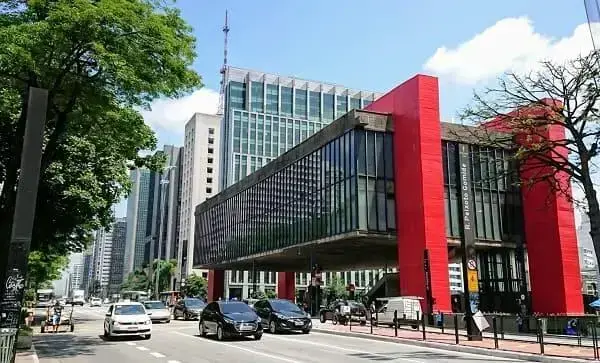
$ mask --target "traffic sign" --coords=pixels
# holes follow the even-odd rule
[[[477,271],[470,270],[469,272],[468,270],[468,292],[472,292],[474,293],[479,292],[478,280],[478,276]]]
[[[476,270],[477,268],[477,264],[475,260],[473,259],[469,259],[467,265],[469,270]]]

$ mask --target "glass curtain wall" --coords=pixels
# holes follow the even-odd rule
[[[395,231],[395,215],[392,150],[392,136],[388,133],[359,130],[350,130],[322,147],[264,179],[258,183],[204,212],[196,218],[196,263],[201,264],[217,263],[336,235],[359,229],[369,231],[386,233]]]

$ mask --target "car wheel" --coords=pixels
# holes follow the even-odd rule
[[[301,331],[303,332],[301,333],[305,334],[309,334],[310,333],[310,329],[305,329]]]
[[[221,341],[224,340],[224,333],[222,328],[220,324],[217,328],[217,340]]]
[[[204,324],[202,320],[200,320],[199,325],[199,335],[202,337],[206,337],[206,332],[204,326]]]
[[[262,333],[258,333],[254,335],[255,340],[261,340],[263,334]]]
[[[320,321],[321,323],[325,323],[326,322],[326,318],[324,313],[321,313],[320,317]]]
[[[332,320],[332,324],[335,325],[337,325],[338,321],[338,319],[336,315],[334,315]]]
[[[152,339],[151,338],[151,334],[145,334],[143,339],[146,340]]]
[[[186,313],[188,312],[184,313],[184,319],[185,321],[190,320],[190,317],[188,313]]]
[[[276,325],[275,321],[271,320],[269,324],[269,332],[272,334],[276,334],[277,332]]]
[[[171,320],[169,319],[168,321],[167,319],[165,323],[170,323]]]

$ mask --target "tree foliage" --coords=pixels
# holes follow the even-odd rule
[[[159,97],[177,97],[201,85],[199,76],[189,68],[193,64],[195,42],[191,29],[170,2],[147,0],[38,0],[34,1],[6,0],[0,6],[0,180],[3,186],[0,196],[0,248],[7,248],[13,216],[28,101],[29,87],[46,88],[49,93],[44,145],[32,248],[41,251],[51,250],[63,254],[70,250],[81,250],[91,236],[91,231],[108,226],[112,220],[111,206],[125,196],[130,184],[127,168],[147,166],[156,169],[164,164],[164,154],[140,156],[141,151],[156,148],[156,138],[137,110]],[[0,270],[5,262],[5,253],[0,260]]]
[[[162,260],[155,260],[153,263],[153,268],[152,285],[151,289],[154,290],[156,285],[156,280],[158,277],[159,288],[159,292],[170,290],[170,286],[171,280],[173,276],[176,271],[177,264],[177,260],[172,259],[168,261]]]
[[[600,210],[592,176],[597,170],[596,164],[600,149],[600,131],[598,103],[600,99],[599,76],[599,53],[593,52],[586,56],[581,56],[561,64],[549,61],[541,62],[540,70],[526,74],[509,73],[498,80],[498,85],[475,94],[473,102],[461,112],[460,118],[468,123],[482,126],[469,133],[481,143],[493,146],[505,146],[516,141],[512,158],[519,167],[512,170],[519,174],[516,179],[522,188],[530,188],[541,183],[549,186],[552,193],[560,193],[586,210],[591,224],[591,234],[596,254],[600,262]],[[490,129],[499,129],[517,135],[516,140],[512,136],[502,137]],[[583,191],[583,198],[576,198],[571,191],[571,184]],[[551,132],[554,138],[546,137]],[[466,128],[460,132],[470,132]]]
[[[333,276],[332,279],[328,280],[325,289],[326,296],[328,301],[331,301],[336,299],[347,298],[348,296],[348,292],[344,283],[341,278],[337,276]]]
[[[44,284],[59,279],[69,262],[68,257],[61,255],[40,253],[39,251],[30,252],[28,259],[28,280],[29,284],[35,290],[39,289]]]
[[[200,297],[204,298],[207,294],[207,280],[203,277],[193,273],[187,277],[185,281],[185,285],[181,287],[181,292],[186,296],[196,297]]]
[[[149,287],[149,281],[147,276],[145,272],[137,270],[127,275],[125,282],[121,286],[121,291],[147,291]]]

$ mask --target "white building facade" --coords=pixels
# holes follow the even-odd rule
[[[219,164],[220,137],[221,116],[197,113],[185,124],[183,156],[181,166],[181,192],[179,234],[179,243],[182,248],[178,248],[177,254],[179,282],[192,272],[194,240],[194,211],[196,206],[219,192],[218,182],[220,177]],[[206,277],[208,272],[206,270],[193,271]]]

